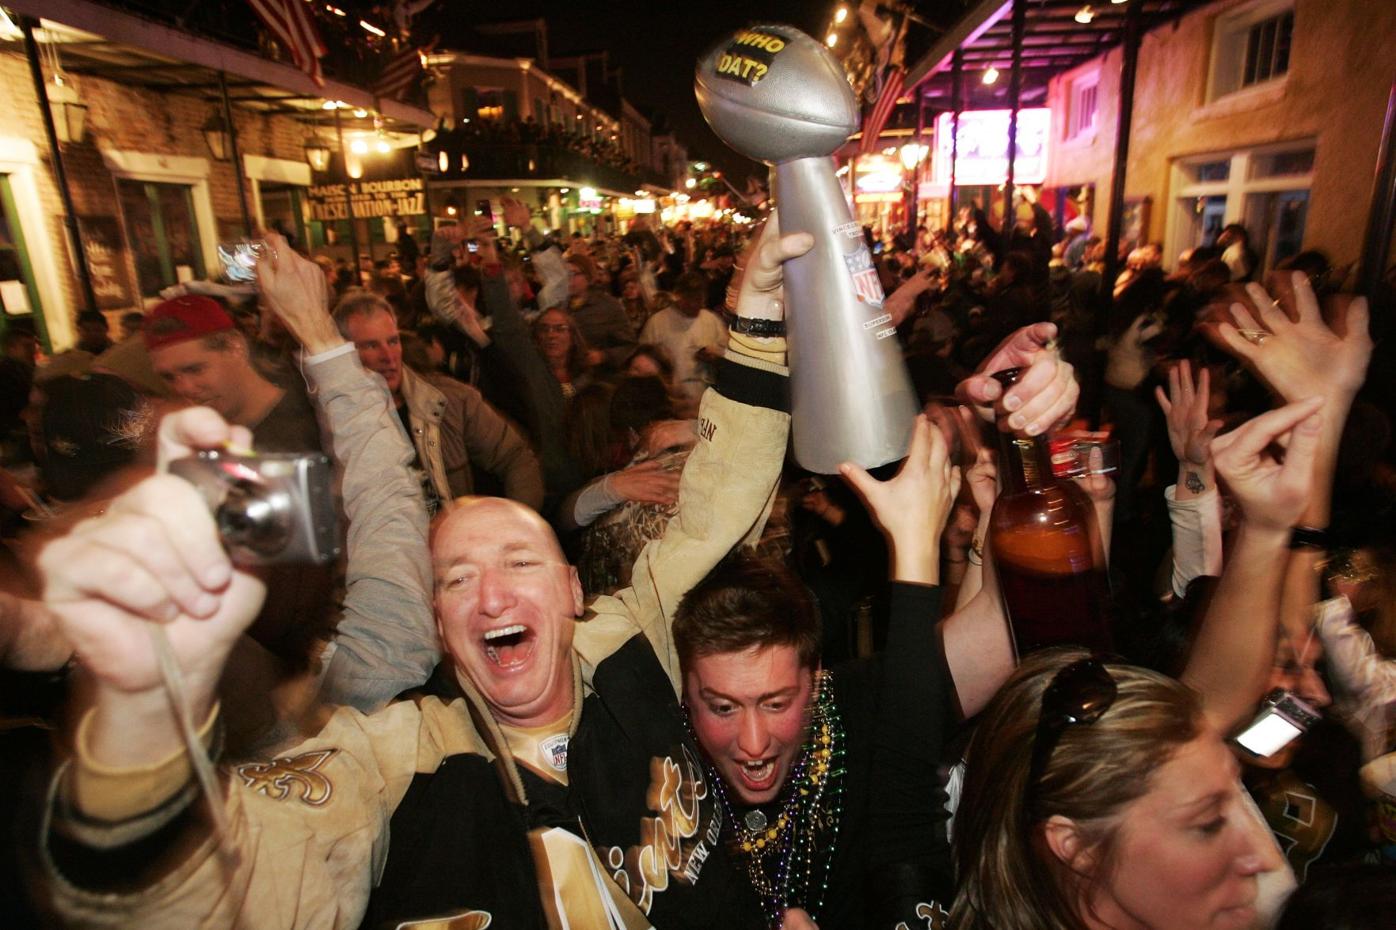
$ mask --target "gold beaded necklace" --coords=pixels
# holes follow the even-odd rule
[[[757,809],[740,818],[735,816],[720,775],[708,766],[727,820],[734,832],[727,845],[737,861],[744,867],[772,928],[780,926],[786,907],[801,906],[816,920],[826,895],[843,805],[844,735],[828,671],[819,672],[810,735],[786,784],[787,796],[773,824]]]

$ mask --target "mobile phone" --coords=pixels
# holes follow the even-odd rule
[[[225,278],[232,284],[254,284],[256,280],[256,264],[266,252],[267,246],[265,240],[239,240],[220,244],[216,247]]]
[[[1265,697],[1259,714],[1248,726],[1234,737],[1234,742],[1256,756],[1265,757],[1275,754],[1304,733],[1321,719],[1320,712],[1290,692],[1276,688]]]

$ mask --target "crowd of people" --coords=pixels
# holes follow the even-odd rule
[[[633,175],[649,167],[634,160],[613,136],[606,136],[590,130],[583,116],[578,114],[576,118],[577,126],[568,126],[558,123],[543,125],[531,115],[523,119],[475,119],[452,133],[477,144],[511,146],[543,146],[567,151],[587,158],[595,162]]]
[[[37,340],[13,324],[2,336],[4,589],[0,594],[7,792],[4,923],[11,926],[1017,928],[1386,927],[1396,912],[1396,557],[1390,439],[1389,292],[1354,297],[1323,254],[1300,253],[1266,275],[1240,226],[1164,268],[1159,247],[1139,246],[1107,284],[1103,246],[1080,219],[1059,230],[1028,192],[1004,229],[973,204],[946,230],[911,230],[873,249],[884,300],[923,406],[901,464],[813,476],[786,457],[790,427],[782,268],[812,248],[811,235],[780,232],[777,209],[755,226],[633,223],[622,236],[546,233],[523,203],[502,200],[503,239],[488,219],[437,229],[428,244],[401,234],[395,259],[353,267],[304,256],[269,232],[254,288],[188,281],[112,336],[101,313],[82,316],[78,347],[36,366]],[[987,535],[1002,476],[993,436],[1041,437],[1072,429],[1099,447],[1082,482],[1100,529],[1115,653],[1059,648],[1018,656]],[[1281,705],[1307,708],[1296,737],[1269,753],[1246,749],[1234,737]],[[307,474],[328,461],[334,481],[281,492],[288,460]],[[304,551],[314,539],[328,558],[276,560],[272,543]],[[270,535],[272,500],[296,515]],[[191,458],[217,480],[190,482]]]

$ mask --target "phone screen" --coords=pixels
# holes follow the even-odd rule
[[[1237,743],[1255,755],[1263,757],[1273,755],[1304,732],[1272,708],[1263,714],[1247,728],[1234,738]]]

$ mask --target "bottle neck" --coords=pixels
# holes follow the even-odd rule
[[[1001,430],[999,434],[1000,462],[999,469],[1005,492],[1019,492],[1045,487],[1055,481],[1051,466],[1049,447],[1045,436],[1021,437]]]

